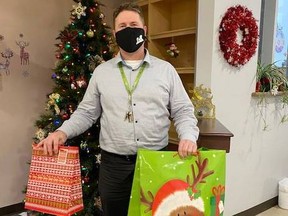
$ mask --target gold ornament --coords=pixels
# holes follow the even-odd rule
[[[90,28],[86,33],[86,35],[90,38],[94,37],[94,33]]]
[[[60,113],[60,110],[57,104],[57,102],[60,98],[60,95],[57,93],[53,93],[49,95],[49,99],[47,103],[47,109],[50,109],[51,106],[54,106],[54,109],[57,115],[61,114]]]
[[[194,106],[195,110],[195,114],[197,118],[215,118],[215,105],[212,104],[212,100],[213,96],[211,92],[211,89],[202,87],[204,86],[203,85],[202,83],[199,87],[195,87],[192,91],[190,91],[192,94],[191,100]]]
[[[36,133],[36,138],[40,141],[44,139],[45,138],[45,134],[46,134],[44,130],[40,128],[39,128]]]

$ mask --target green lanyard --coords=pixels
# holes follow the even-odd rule
[[[145,62],[141,65],[140,69],[132,86],[130,86],[127,79],[124,71],[123,68],[122,62],[121,61],[118,65],[119,67],[123,82],[127,92],[130,97],[132,97],[132,95],[137,86],[142,75],[145,67],[146,66],[146,62]]]
[[[128,111],[127,111],[125,116],[125,120],[128,120],[128,122],[133,122],[133,118],[132,103],[132,95],[137,86],[145,68],[146,64],[146,62],[144,62],[141,66],[139,71],[136,77],[132,86],[131,87],[128,81],[124,71],[123,68],[122,62],[121,62],[118,64],[119,68],[122,78],[124,85],[128,94]]]

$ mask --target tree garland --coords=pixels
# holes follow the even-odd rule
[[[224,57],[230,65],[238,67],[247,63],[255,53],[256,51],[258,40],[258,28],[256,20],[253,16],[252,12],[244,6],[238,5],[228,9],[225,14],[221,21],[219,29],[219,40],[220,48],[223,53]],[[237,34],[239,30],[242,34],[241,43],[237,42]]]

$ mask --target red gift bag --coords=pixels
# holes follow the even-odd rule
[[[83,203],[80,166],[79,151],[78,147],[67,147],[59,147],[59,154],[54,156],[44,155],[42,150],[33,149],[26,195],[25,206],[26,209],[33,210],[40,212],[61,216],[69,216],[83,209],[84,208]]]

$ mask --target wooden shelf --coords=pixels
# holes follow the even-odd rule
[[[160,2],[165,0],[150,0],[151,3],[155,3]]]
[[[168,2],[166,3],[173,1],[177,2],[178,1],[179,3],[179,0],[150,0],[150,2],[151,4],[159,2]]]
[[[194,67],[179,67],[177,68],[176,69],[179,74],[194,74],[195,72]]]
[[[144,7],[142,6],[147,6],[148,4],[148,0],[138,0],[137,3],[139,6]]]
[[[254,92],[252,93],[252,97],[273,97],[282,96],[288,93],[279,91],[276,95],[274,95],[270,92]]]
[[[174,37],[186,35],[196,34],[196,28],[194,27],[190,27],[192,28],[187,28],[174,30],[161,32],[156,34],[151,34],[150,37],[151,40],[158,39],[160,39]]]

